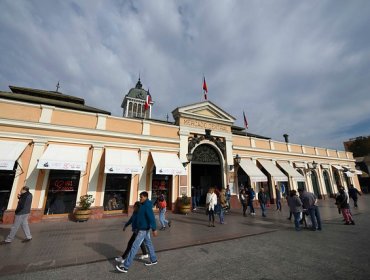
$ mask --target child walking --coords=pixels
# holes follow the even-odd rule
[[[132,215],[128,221],[124,224],[123,231],[125,231],[127,227],[131,224],[132,228],[132,235],[122,256],[116,257],[115,260],[120,263],[120,264],[124,262],[128,255],[135,240],[137,236],[137,223],[136,225],[137,218],[137,214],[141,204],[140,203],[138,200],[134,205],[134,211]],[[140,245],[142,252],[142,256],[140,256],[140,259],[145,259],[149,258],[146,246],[144,242]]]

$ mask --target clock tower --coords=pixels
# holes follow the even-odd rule
[[[125,96],[121,106],[123,109],[123,117],[134,118],[140,118],[151,119],[151,111],[153,103],[151,99],[150,93],[142,88],[142,84],[139,77],[138,83],[137,81],[135,88],[131,88]]]

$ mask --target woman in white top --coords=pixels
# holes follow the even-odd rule
[[[214,222],[215,219],[214,214],[215,207],[217,204],[217,196],[214,191],[214,189],[212,186],[209,190],[207,194],[206,200],[206,204],[209,220],[209,227],[215,227]]]

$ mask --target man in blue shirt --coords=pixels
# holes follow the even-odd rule
[[[145,191],[140,193],[140,200],[141,206],[137,214],[136,225],[138,232],[137,236],[127,257],[123,264],[118,267],[116,267],[120,272],[127,273],[138,250],[143,241],[145,243],[149,251],[150,261],[145,263],[146,266],[149,266],[157,264],[157,259],[154,248],[152,243],[150,233],[151,229],[155,238],[157,235],[155,216],[154,215],[152,202],[148,198],[148,193]]]

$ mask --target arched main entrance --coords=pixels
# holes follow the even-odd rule
[[[321,194],[320,192],[318,179],[316,171],[312,171],[311,176],[312,183],[314,194],[315,194],[317,198],[321,198]]]
[[[222,178],[222,161],[220,156],[217,150],[213,146],[206,144],[202,144],[195,148],[193,152],[193,158],[191,164],[191,185],[197,189],[200,194],[200,205],[203,206],[205,205],[205,200],[207,192],[209,187],[216,187],[221,190],[223,181]]]

